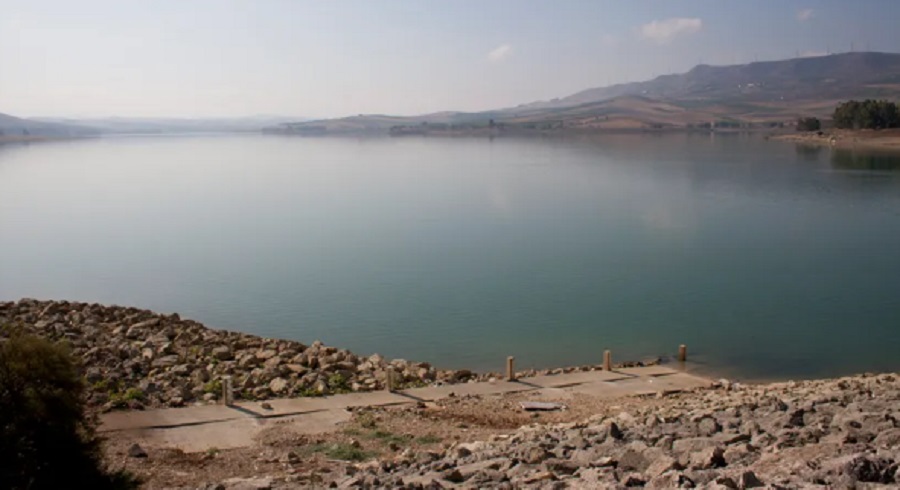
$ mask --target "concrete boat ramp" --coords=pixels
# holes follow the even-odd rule
[[[663,366],[650,366],[604,371],[585,371],[554,375],[531,377],[513,381],[480,382],[416,388],[392,392],[385,391],[353,393],[317,398],[272,399],[266,402],[271,408],[262,408],[263,402],[238,402],[230,406],[214,405],[110,413],[102,415],[99,431],[109,438],[115,438],[117,434],[127,434],[150,446],[178,448],[186,452],[200,452],[212,448],[222,449],[252,446],[256,436],[264,429],[282,424],[289,425],[292,432],[310,434],[329,432],[352,417],[349,408],[371,406],[391,406],[434,401],[455,396],[477,395],[482,396],[519,392],[533,392],[536,398],[564,399],[575,394],[584,394],[601,398],[611,398],[681,391],[710,385],[710,380]]]

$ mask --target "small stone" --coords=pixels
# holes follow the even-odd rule
[[[212,349],[211,353],[214,358],[223,361],[230,360],[234,358],[233,353],[230,347],[226,346],[219,346]]]
[[[722,427],[715,418],[711,417],[704,417],[699,420],[697,425],[699,434],[702,436],[708,437],[713,435],[722,430]]]
[[[472,452],[468,447],[464,446],[458,446],[456,449],[456,454],[457,458],[464,458],[472,454]]]
[[[765,486],[763,482],[751,471],[745,471],[740,475],[738,483],[738,487],[743,490],[749,488],[756,488]]]
[[[267,402],[262,402],[264,403],[261,403],[260,407],[265,410],[273,410],[273,408],[271,404]]]
[[[610,422],[608,428],[608,436],[612,438],[617,440],[621,440],[624,436],[621,430],[618,425],[614,422]]]
[[[455,483],[461,483],[466,480],[464,476],[458,469],[454,469],[447,472],[443,475],[443,478],[448,481]]]
[[[147,452],[138,444],[132,444],[128,450],[128,455],[133,458],[147,458],[148,456]]]
[[[732,478],[725,476],[720,476],[715,479],[716,484],[726,488],[733,489],[737,489],[738,487],[736,482]]]
[[[645,487],[646,482],[643,476],[637,473],[632,473],[627,475],[622,481],[626,487]]]
[[[799,409],[791,413],[788,423],[788,426],[793,427],[802,427],[805,425],[804,420],[804,416],[805,412],[803,409]]]

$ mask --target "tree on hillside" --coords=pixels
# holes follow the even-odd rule
[[[799,118],[796,125],[796,131],[817,131],[821,130],[821,123],[819,119],[814,117]]]
[[[0,339],[0,488],[33,490],[67,488],[125,489],[137,487],[138,482],[126,472],[106,472],[101,460],[100,441],[95,433],[93,420],[86,416],[83,393],[84,387],[79,373],[66,348],[37,337],[4,331]]]
[[[868,99],[864,101],[851,100],[838,105],[834,112],[833,117],[835,127],[847,129],[880,129],[900,127],[900,111],[895,103],[884,100],[876,100]]]

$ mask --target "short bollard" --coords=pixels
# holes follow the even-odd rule
[[[611,352],[610,350],[606,350],[604,351],[603,360],[603,369],[607,371],[611,371],[612,369],[612,363]]]
[[[507,373],[506,372],[506,377],[508,381],[515,381],[516,377],[515,378],[514,363],[514,357],[510,355],[507,359],[506,369]]]
[[[686,362],[687,354],[687,348],[685,344],[681,344],[679,347],[678,356],[678,361],[681,362]]]
[[[233,406],[233,395],[232,376],[222,376],[222,388],[223,392],[222,395],[223,401],[226,406]]]
[[[386,388],[388,392],[392,392],[395,390],[394,383],[394,377],[395,368],[391,366],[386,369]]]

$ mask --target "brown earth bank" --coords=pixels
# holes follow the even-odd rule
[[[442,370],[424,362],[413,362],[401,359],[388,360],[377,354],[363,356],[316,341],[309,345],[294,341],[265,338],[242,333],[211,329],[195,321],[181,318],[178,314],[160,314],[138,308],[62,301],[23,299],[17,302],[0,302],[0,325],[66,343],[82,365],[89,395],[88,405],[99,410],[157,408],[218,403],[222,395],[223,376],[231,376],[236,400],[264,400],[274,398],[313,396],[384,389],[388,372],[392,369],[396,387],[401,389],[436,384],[484,381],[500,376],[493,373],[477,373],[467,370]],[[582,366],[570,368],[518,372],[517,377],[595,369],[601,366]],[[641,362],[629,362],[620,366],[645,365]],[[9,333],[0,328],[0,338]]]
[[[830,146],[845,149],[852,149],[875,150],[894,152],[900,152],[900,129],[868,130],[844,130],[837,129],[814,132],[802,132],[774,135],[770,138],[774,140],[785,141],[803,144]]]

